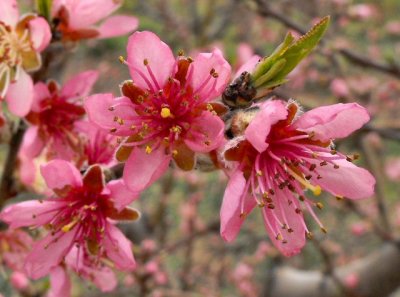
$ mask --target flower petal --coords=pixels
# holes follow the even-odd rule
[[[132,249],[132,244],[119,229],[110,223],[106,227],[106,235],[103,241],[103,245],[105,249],[108,258],[113,261],[117,268],[124,271],[129,271],[133,270],[136,266],[135,260],[133,256]]]
[[[334,195],[343,196],[352,199],[358,199],[370,197],[374,194],[375,179],[366,169],[358,167],[352,163],[344,159],[334,161],[334,163],[340,167],[336,169],[332,165],[321,166],[317,167],[317,172],[322,178],[318,179],[313,177],[312,181]]]
[[[120,211],[138,198],[139,198],[139,193],[132,192],[125,184],[123,180],[116,180],[109,182],[106,187],[106,188],[110,190],[110,197],[113,199],[114,205],[118,211]]]
[[[70,297],[71,295],[71,284],[70,279],[65,269],[60,266],[58,266],[50,270],[50,289],[47,294],[47,297]]]
[[[98,29],[99,33],[100,33],[99,38],[104,39],[102,38],[107,38],[125,35],[132,32],[137,29],[139,22],[137,18],[130,16],[117,15],[108,18],[102,23]]]
[[[309,133],[315,133],[314,139],[316,139],[324,142],[333,139],[346,137],[369,121],[370,117],[366,109],[356,103],[352,103],[344,104],[340,103],[335,105],[324,106],[310,110],[302,115],[298,120],[293,123],[293,128]]]
[[[256,65],[257,65],[261,58],[260,56],[256,55],[254,55],[244,64],[238,69],[234,77],[234,79],[235,79],[240,76],[243,72],[247,72],[251,73],[254,69]]]
[[[43,239],[35,243],[29,255],[27,256],[24,268],[29,277],[34,279],[38,279],[45,276],[50,273],[51,269],[59,265],[63,259],[69,251],[73,245],[75,236],[76,228],[75,228],[69,232],[59,232],[54,234],[50,233]]]
[[[127,59],[129,66],[131,76],[135,84],[144,90],[151,89],[157,91],[163,87],[167,81],[168,77],[172,75],[173,68],[175,64],[175,59],[171,50],[168,45],[161,41],[158,36],[151,32],[145,31],[143,32],[135,32],[129,39],[127,49]],[[144,63],[146,61],[149,65],[146,67]],[[153,76],[150,74],[150,68]]]
[[[242,212],[241,205],[241,199],[245,199],[245,203],[243,209],[243,213],[248,214],[255,207],[255,203],[254,199],[247,199],[247,195],[243,192],[246,191],[246,181],[243,175],[243,172],[237,169],[232,175],[229,180],[227,187],[225,191],[221,208],[220,213],[221,226],[220,227],[220,233],[223,239],[229,242],[235,239],[240,230],[242,224],[245,218],[241,216]]]
[[[87,0],[83,1],[64,1],[64,5],[69,13],[69,24],[68,24],[71,29],[79,29],[88,28],[109,15],[114,11],[120,7],[122,1],[108,0]]]
[[[283,102],[279,100],[272,100],[264,103],[260,105],[261,109],[256,116],[250,123],[245,132],[245,137],[253,146],[260,153],[266,150],[268,146],[266,140],[271,130],[271,126],[275,124],[280,120],[286,119],[288,112]]]
[[[34,87],[33,82],[31,78],[24,70],[20,69],[18,78],[15,83],[11,83],[5,98],[8,104],[8,107],[11,112],[17,116],[22,117],[26,116],[29,112],[31,108],[33,100],[33,91]]]
[[[127,161],[126,161],[123,175],[123,179],[128,188],[134,192],[139,192],[143,190],[149,186],[159,178],[167,169],[171,159],[171,156],[166,154],[163,146],[160,146],[157,150],[153,150],[150,154],[146,153],[144,149],[138,148],[134,148]]]
[[[280,191],[276,191],[274,198],[277,199],[274,201],[275,209],[263,208],[263,217],[265,224],[264,224],[271,240],[282,254],[288,257],[298,254],[304,246],[306,241],[305,236],[304,220],[302,213],[296,213],[295,208],[288,204],[285,196],[292,195],[289,191],[285,190],[284,193]],[[288,226],[284,229],[276,222],[275,216],[279,218],[280,222],[285,222],[284,217],[285,216]],[[282,237],[282,239],[277,239],[277,233],[271,227],[272,225],[275,230],[277,230]],[[289,232],[289,227],[292,231]]]
[[[20,153],[21,153],[25,156],[30,158],[34,158],[38,156],[41,152],[45,144],[39,136],[38,134],[39,130],[38,126],[32,126],[27,129],[27,130],[24,135],[23,141],[21,147]]]
[[[62,190],[66,187],[74,187],[72,188],[78,187],[82,185],[82,179],[81,175],[79,171],[72,163],[62,160],[52,160],[46,164],[41,166],[40,170],[42,175],[46,182],[47,186],[53,190]]]
[[[117,131],[113,132],[114,135],[119,136],[128,136],[132,134],[132,130],[131,130],[129,125],[120,125],[115,122],[115,117],[119,117],[123,119],[131,119],[136,117],[133,105],[129,99],[130,98],[124,97],[114,98],[112,94],[97,94],[88,97],[85,99],[84,106],[89,118],[89,120],[101,128],[110,131],[110,129],[117,128]],[[111,106],[116,106],[111,112],[110,108]]]
[[[54,201],[45,201],[33,200],[31,201],[26,201],[14,204],[7,207],[0,213],[0,219],[7,223],[11,229],[15,229],[21,227],[37,227],[42,226],[48,223],[53,219],[55,214],[59,208],[60,204]]]
[[[65,99],[84,97],[89,94],[98,78],[99,74],[98,71],[85,71],[73,77],[68,81],[64,85],[61,91],[60,95]]]
[[[203,112],[200,116],[195,119],[191,124],[191,128],[188,132],[184,140],[185,144],[191,149],[196,152],[203,152],[201,153],[209,152],[219,147],[223,144],[224,140],[224,132],[225,124],[218,116],[214,115],[209,112]]]
[[[46,99],[51,97],[51,95],[47,85],[46,84],[42,82],[39,82],[34,85],[34,94],[32,106],[32,111],[36,112],[40,112],[42,108],[41,107],[41,102]]]
[[[51,38],[51,31],[49,25],[45,19],[41,17],[37,17],[35,18],[29,22],[30,36],[33,46],[36,51],[41,52],[49,45]]]
[[[198,54],[190,66],[189,73],[192,71],[190,78],[190,83],[194,91],[194,93],[199,95],[203,102],[213,99],[221,94],[226,86],[231,77],[231,67],[227,61],[224,58],[220,50],[216,49],[211,53],[202,53]],[[217,73],[216,77],[212,77],[212,73]],[[208,83],[204,84],[208,79]]]
[[[18,5],[16,0],[4,0],[0,1],[0,20],[6,24],[11,26],[14,27],[18,21],[19,17]]]

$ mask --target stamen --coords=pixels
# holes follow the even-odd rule
[[[167,118],[171,117],[172,118],[173,116],[170,109],[167,107],[163,107],[161,110],[160,114],[162,118]]]
[[[299,182],[305,187],[310,190],[312,191],[315,196],[319,196],[321,194],[322,190],[320,186],[318,185],[313,185],[305,179],[304,178],[299,176],[299,175],[289,168],[287,168],[287,171]]]

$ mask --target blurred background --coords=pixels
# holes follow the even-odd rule
[[[138,222],[121,226],[134,243],[134,251],[138,264],[137,270],[129,275],[120,275],[120,285],[118,290],[109,294],[101,293],[86,283],[74,278],[74,296],[259,296],[359,296],[400,296],[400,251],[396,246],[400,228],[400,54],[400,0],[365,1],[347,0],[285,0],[281,1],[245,0],[127,0],[119,12],[140,18],[139,30],[149,30],[156,33],[177,52],[182,49],[189,55],[219,47],[235,70],[254,54],[267,55],[280,43],[288,30],[298,35],[305,32],[322,16],[331,15],[331,25],[322,43],[290,76],[290,81],[284,86],[277,89],[274,95],[286,99],[293,98],[307,108],[341,102],[357,102],[369,109],[372,119],[369,124],[350,138],[337,144],[340,150],[348,154],[360,153],[358,165],[368,168],[377,179],[376,195],[369,199],[355,202],[339,201],[326,193],[320,196],[326,207],[317,214],[328,230],[328,234],[324,235],[308,216],[308,224],[314,232],[314,238],[309,241],[301,254],[290,259],[282,257],[268,240],[260,213],[255,212],[247,219],[237,240],[227,245],[219,236],[219,210],[227,180],[221,172],[194,172],[186,174],[172,168],[157,184],[144,193],[135,206],[143,213],[142,219]],[[101,41],[89,41],[76,48],[63,73],[59,73],[61,80],[82,70],[97,69],[102,73],[94,91],[119,93],[119,83],[129,78],[127,67],[118,62],[119,55],[126,56],[126,37]],[[49,284],[44,282],[36,284],[39,293]],[[10,294],[11,286],[4,284]]]

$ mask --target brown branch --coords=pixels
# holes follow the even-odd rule
[[[398,244],[386,244],[375,252],[363,258],[343,267],[337,269],[333,272],[341,282],[345,284],[348,277],[355,277],[357,282],[351,291],[357,296],[368,297],[385,297],[395,291],[400,283],[400,250]],[[274,281],[273,286],[269,291],[268,295],[264,293],[262,296],[269,297],[347,297],[350,295],[345,295],[338,286],[332,279],[326,279],[325,275],[318,271],[305,271],[282,266],[274,271]],[[321,284],[325,285],[323,296],[321,293]]]

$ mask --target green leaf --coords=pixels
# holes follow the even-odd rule
[[[36,9],[40,15],[47,19],[49,22],[51,19],[51,12],[52,4],[53,0],[36,0]]]
[[[277,86],[285,81],[286,76],[312,51],[321,39],[328,27],[330,19],[330,16],[325,17],[312,28],[307,33],[295,41],[293,37],[290,33],[286,35],[284,42],[277,47],[273,54],[263,59],[257,66],[252,75],[252,81],[257,88],[269,88]],[[284,59],[285,63],[282,62]]]

